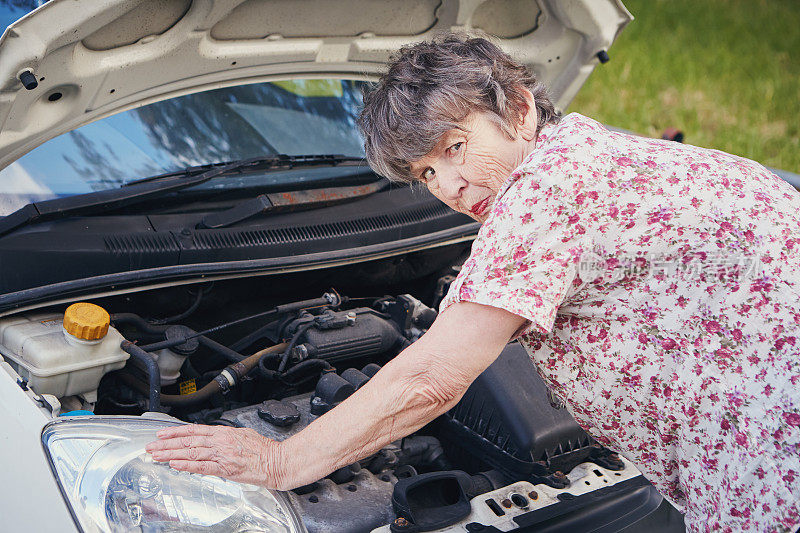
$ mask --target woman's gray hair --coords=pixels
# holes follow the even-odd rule
[[[433,149],[444,133],[455,128],[472,112],[488,112],[509,137],[513,139],[519,119],[528,109],[521,87],[525,87],[533,94],[537,113],[537,134],[545,124],[559,121],[560,117],[550,99],[546,88],[525,66],[518,63],[487,39],[446,32],[430,41],[421,42],[401,48],[398,55],[391,58],[388,71],[364,96],[364,105],[357,123],[364,136],[367,161],[377,173],[393,180],[409,182],[419,178],[410,174],[410,163],[419,160]]]

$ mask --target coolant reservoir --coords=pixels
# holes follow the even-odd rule
[[[100,380],[106,373],[123,367],[129,355],[119,347],[124,339],[120,333],[110,326],[110,316],[102,307],[89,303],[81,302],[70,305],[63,314],[34,315],[0,319],[0,353],[15,369],[19,375],[27,380],[34,391],[40,394],[51,394],[57,397],[79,395],[89,402],[96,402],[96,393]]]

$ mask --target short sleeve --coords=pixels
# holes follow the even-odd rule
[[[489,217],[484,223],[472,247],[471,254],[440,305],[440,312],[458,301],[467,301],[504,309],[530,321],[524,328],[517,332],[517,336],[532,332],[547,333],[552,330],[558,308],[580,280],[576,281],[577,265],[583,252],[591,249],[591,238],[574,203],[565,201],[566,190],[549,180],[547,185],[535,175],[524,173],[512,185],[501,192]]]

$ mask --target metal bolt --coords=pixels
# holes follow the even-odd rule
[[[302,344],[295,347],[292,354],[295,359],[299,361],[303,360],[308,357],[309,353],[307,347],[303,344]]]
[[[355,324],[356,320],[356,316],[355,312],[351,311],[346,314],[346,318],[348,325],[352,326]]]
[[[538,499],[538,495],[537,491],[533,490],[529,492],[528,495],[531,500],[536,500]]]

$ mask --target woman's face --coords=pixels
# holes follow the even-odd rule
[[[465,214],[480,222],[487,218],[500,187],[514,170],[533,149],[536,129],[536,115],[534,107],[529,104],[529,111],[517,126],[517,134],[514,139],[509,138],[488,113],[472,113],[460,124],[464,129],[453,129],[445,133],[431,152],[411,164],[412,175],[424,183],[432,194],[454,210]]]

